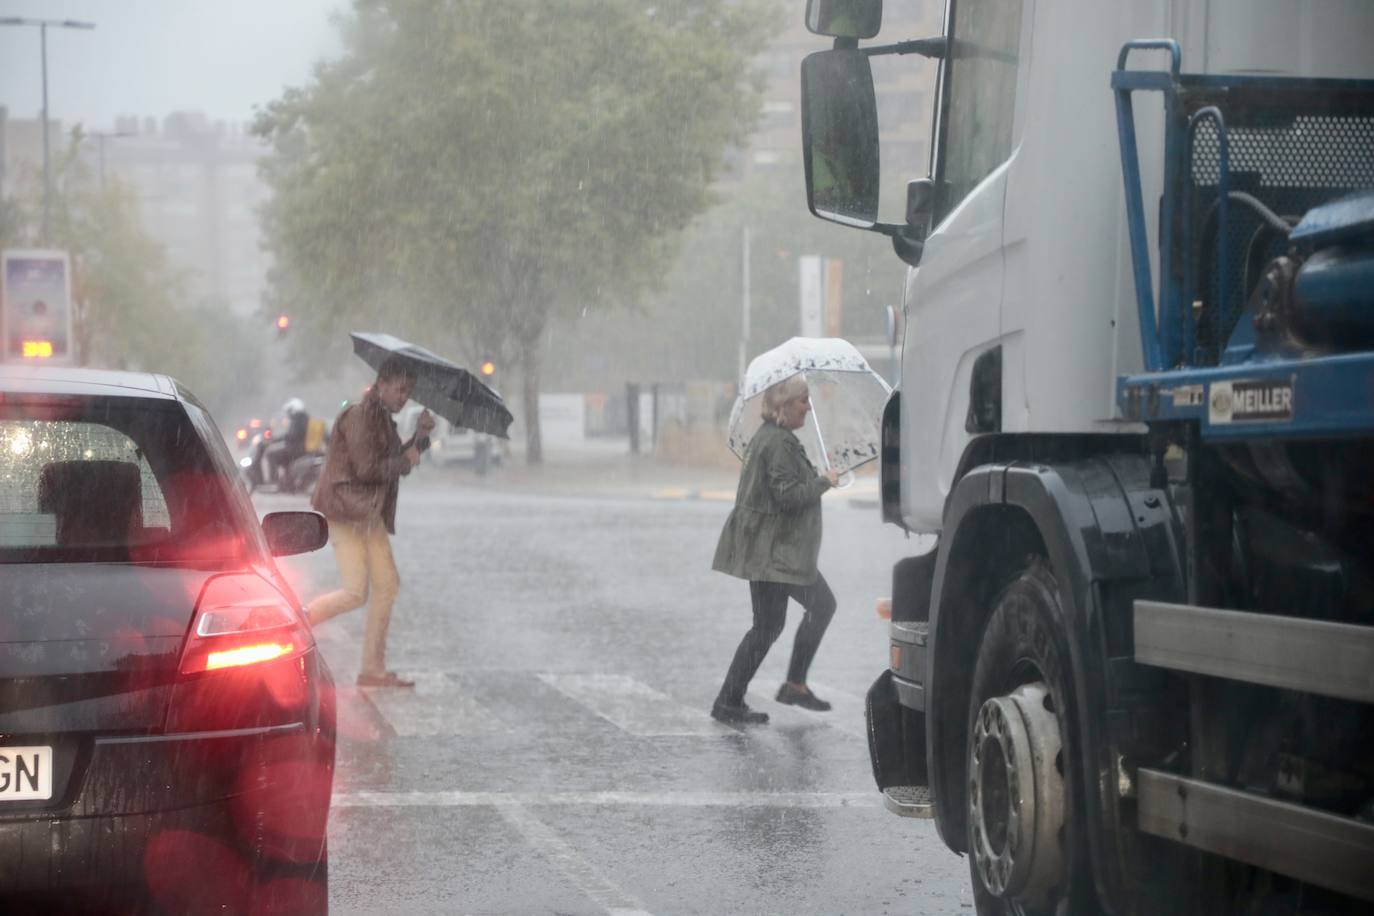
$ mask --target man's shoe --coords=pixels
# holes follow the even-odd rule
[[[717,701],[711,711],[711,716],[718,721],[729,724],[766,724],[769,720],[768,713],[752,710],[747,704],[741,703],[737,705],[728,704]]]
[[[357,686],[362,687],[393,688],[412,688],[416,685],[414,681],[401,678],[393,672],[388,671],[380,675],[360,674],[357,679]]]
[[[787,705],[793,705],[819,712],[829,711],[832,707],[830,703],[819,698],[807,688],[802,691],[785,682],[780,688],[776,697],[777,702]]]

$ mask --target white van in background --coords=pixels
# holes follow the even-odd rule
[[[436,426],[430,436],[431,446],[423,455],[423,460],[439,465],[470,464],[478,474],[484,474],[490,465],[501,463],[501,451],[490,434],[475,432],[469,428],[455,426],[445,419],[435,415]],[[412,401],[405,406],[395,417],[401,441],[406,441],[413,435],[418,418],[424,407]]]

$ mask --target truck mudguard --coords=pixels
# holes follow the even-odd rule
[[[927,749],[938,830],[947,845],[962,852],[966,844],[966,759],[969,695],[981,634],[997,594],[1038,556],[1048,565],[1058,584],[1063,617],[1058,628],[1059,658],[1068,659],[1069,708],[1064,716],[1068,739],[1077,754],[1066,756],[1067,775],[1081,793],[1073,802],[1080,810],[1098,890],[1104,902],[1122,900],[1128,886],[1122,858],[1125,831],[1117,830],[1120,787],[1116,742],[1109,732],[1109,712],[1113,702],[1113,659],[1130,658],[1131,600],[1148,595],[1179,601],[1185,594],[1180,528],[1167,493],[1151,487],[1149,458],[1140,452],[1111,454],[1051,464],[1028,461],[987,464],[970,469],[957,483],[947,502],[931,607],[926,695]]]

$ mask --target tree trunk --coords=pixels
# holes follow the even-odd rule
[[[534,340],[523,342],[522,347],[521,364],[523,372],[522,400],[525,422],[526,446],[526,464],[542,464],[542,439],[538,408],[539,398],[541,359],[539,340],[537,335]]]

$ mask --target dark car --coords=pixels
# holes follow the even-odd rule
[[[0,366],[0,913],[56,908],[121,912],[323,912],[327,906],[326,825],[334,764],[335,722],[333,683],[296,598],[271,558],[319,548],[328,538],[325,520],[314,512],[273,513],[259,522],[210,414],[186,390],[165,376]]]

